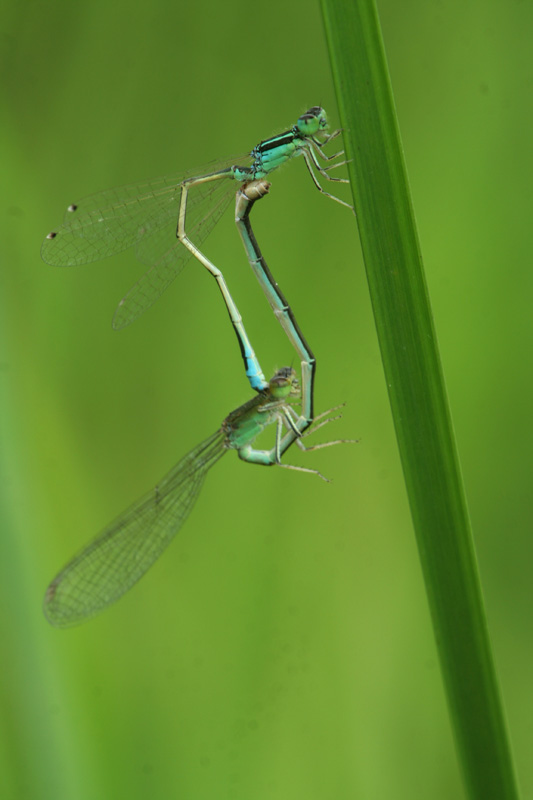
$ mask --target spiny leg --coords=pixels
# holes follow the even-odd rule
[[[308,170],[316,187],[321,193],[342,205],[354,211],[353,207],[348,203],[335,196],[328,192],[326,192],[320,184],[313,171],[311,164],[311,157],[308,152],[304,149],[303,154]],[[327,179],[342,182],[346,179],[334,179],[326,174]]]
[[[344,149],[328,155],[323,151],[323,147],[328,144],[331,139],[332,138],[328,138],[325,142],[321,142],[315,138],[311,137],[308,141],[312,147],[315,151],[317,155],[325,161],[333,161],[345,153]],[[336,133],[340,134],[341,130]]]
[[[333,417],[326,416],[346,405],[344,403],[327,410],[316,417],[311,427],[300,433],[295,440],[297,445],[302,451],[307,452],[326,448],[335,445],[347,443],[358,443],[358,440],[346,439],[339,439],[313,445],[304,445],[302,440],[314,433],[324,426],[332,422],[342,418],[342,413]],[[280,422],[288,426],[290,420],[290,429],[294,428],[293,422],[290,416],[294,416],[296,424],[298,422],[296,412],[289,406],[283,406],[284,415],[282,420],[278,420],[278,424],[276,434],[276,444],[275,448],[277,465],[286,468],[318,475],[321,478],[327,482],[331,481],[316,469],[305,468],[281,463],[282,445],[281,433],[282,433]],[[318,425],[314,423],[318,421]]]
[[[339,128],[329,134],[322,140],[317,139],[315,136],[309,137],[318,147],[322,148],[328,145],[331,141],[335,139],[343,133],[343,129]],[[324,153],[324,158],[329,159],[334,158],[340,153],[337,153],[332,155],[328,156]]]
[[[343,166],[349,163],[347,159],[328,166],[322,166],[317,159],[315,150],[311,148],[307,150],[307,154],[318,171],[327,179],[334,182],[349,183],[348,178],[341,178],[329,176],[329,171],[338,167]],[[345,151],[341,151],[343,155]]]
[[[305,446],[301,440],[314,434],[323,427],[328,424],[342,418],[342,414],[331,417],[330,414],[347,405],[342,403],[323,412],[314,419],[312,426],[305,431],[301,433],[299,437],[296,441],[297,445],[304,451],[309,451],[316,450],[342,443],[359,443],[359,440],[345,439],[334,440],[329,442],[321,443],[315,445]],[[288,409],[293,413],[293,409]]]
[[[332,482],[316,469],[307,468],[283,463],[278,463],[277,466],[288,469],[292,470],[316,475],[320,478],[326,482]]]

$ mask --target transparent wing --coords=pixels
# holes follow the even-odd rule
[[[87,197],[69,206],[61,226],[44,240],[41,250],[42,257],[47,263],[59,266],[76,266],[104,258],[122,251],[133,245],[147,233],[152,233],[173,218],[177,219],[182,182],[196,175],[200,176],[220,171],[244,159],[233,157],[222,162],[212,163],[186,173],[180,173],[103,191]],[[196,198],[191,192],[190,202],[192,206],[203,203],[218,186],[216,180]]]
[[[250,156],[246,155],[207,165],[184,174],[172,175],[97,193],[69,206],[62,226],[47,236],[42,245],[41,256],[45,262],[58,266],[76,266],[111,256],[135,245],[137,258],[151,267],[123,299],[116,311],[113,324],[117,329],[131,323],[155,301],[181,270],[192,254],[176,240],[176,229],[183,181],[192,177],[214,173],[225,169],[234,164],[249,164]],[[187,234],[199,247],[225,210],[235,190],[235,185],[231,179],[223,179],[198,185],[190,191],[187,201]]]
[[[150,267],[146,271],[120,302],[114,314],[113,325],[114,329],[120,329],[130,324],[154,303],[184,267],[192,254],[176,237],[179,202],[178,197],[178,204],[174,206],[173,214],[162,223],[161,218],[145,221],[142,234],[136,241],[135,250],[137,259]],[[200,184],[190,190],[187,200],[186,229],[190,240],[200,249],[203,242],[223,214],[236,191],[235,182],[229,179]]]
[[[194,505],[208,471],[226,451],[223,431],[218,431],[183,458],[163,479],[155,488],[111,523],[60,572],[48,587],[44,600],[44,613],[50,623],[57,627],[66,627],[79,623],[101,611],[117,600],[137,582],[157,559],[183,525]]]

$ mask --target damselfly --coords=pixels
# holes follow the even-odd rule
[[[44,612],[49,622],[56,627],[67,627],[88,619],[116,601],[140,579],[163,552],[185,522],[195,503],[209,469],[230,449],[236,450],[240,458],[251,463],[269,466],[274,465],[317,475],[326,480],[317,470],[281,463],[281,457],[291,442],[285,448],[282,433],[283,428],[298,430],[294,426],[298,416],[291,405],[299,398],[299,386],[294,370],[287,367],[277,371],[265,389],[227,416],[218,431],[192,450],[148,493],[109,525],[59,572],[47,589],[44,600]],[[263,429],[276,423],[276,445],[270,450],[254,449],[253,444]],[[339,440],[306,447],[298,434],[297,442],[303,450],[315,450],[351,440]],[[334,419],[327,416],[336,408],[318,416],[313,432]]]
[[[343,150],[327,155],[322,148],[341,134],[339,129],[327,135],[327,115],[321,107],[313,107],[300,117],[292,128],[259,144],[247,155],[190,171],[97,193],[69,206],[62,226],[47,235],[41,250],[42,258],[48,263],[60,266],[74,266],[105,258],[134,246],[137,258],[150,267],[119,303],[113,319],[113,327],[119,329],[131,323],[154,303],[181,270],[191,255],[195,256],[217,280],[238,338],[250,385],[258,391],[267,385],[240,316],[221,271],[198,249],[225,210],[234,191],[233,180],[243,184],[265,178],[281,165],[298,155],[302,155],[316,187],[327,196],[351,209],[350,205],[322,189],[315,172],[330,181],[345,183],[347,179],[331,177],[329,171],[346,163],[341,157]]]

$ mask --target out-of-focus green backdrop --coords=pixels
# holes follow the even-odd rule
[[[317,405],[321,410],[346,400],[344,417],[322,435],[361,438],[358,444],[288,458],[318,468],[333,480],[330,485],[301,473],[247,466],[231,453],[212,470],[193,514],[169,551],[136,588],[106,614],[76,629],[58,632],[47,625],[40,609],[44,589],[59,567],[107,522],[156,482],[184,453],[216,429],[224,415],[249,397],[234,336],[213,280],[193,262],[157,304],[132,327],[115,334],[109,324],[117,302],[142,272],[132,253],[80,268],[52,268],[39,260],[40,240],[60,222],[67,204],[100,189],[181,170],[244,150],[289,125],[310,105],[322,104],[339,124],[318,7],[304,2],[132,3],[95,1],[87,3],[6,3],[2,19],[2,185],[0,255],[0,472],[0,548],[1,668],[0,791],[5,800],[135,798],[201,800],[299,800],[463,797],[384,384],[354,218],[314,190],[302,162],[293,163],[274,178],[272,194],[253,212],[258,239],[318,358]],[[501,1],[430,4],[380,2],[383,30],[473,524],[492,638],[524,796],[532,796],[532,430],[531,311],[533,295],[531,200],[531,5]],[[228,211],[205,248],[227,276],[266,372],[295,360],[249,271]]]

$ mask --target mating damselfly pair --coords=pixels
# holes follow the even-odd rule
[[[301,442],[315,421],[314,431],[331,420],[326,413],[314,418],[313,402],[315,358],[260,251],[248,217],[255,202],[267,195],[271,184],[265,179],[277,168],[297,155],[302,155],[316,187],[324,194],[350,209],[350,205],[324,190],[314,171],[330,181],[348,182],[329,174],[331,170],[346,163],[342,151],[327,155],[322,148],[341,134],[340,129],[327,135],[327,118],[323,109],[315,106],[301,116],[291,129],[256,146],[247,156],[202,169],[101,192],[69,206],[62,226],[47,236],[41,249],[43,260],[54,265],[71,266],[88,263],[134,247],[137,258],[150,267],[120,302],[112,321],[117,330],[129,324],[149,308],[175,278],[192,254],[216,278],[238,339],[247,378],[257,395],[226,417],[218,431],[183,458],[152,491],[115,520],[58,574],[45,592],[44,610],[49,622],[62,628],[83,621],[113,603],[147,571],[184,523],[194,504],[208,470],[229,449],[235,449],[243,460],[262,465],[275,465],[323,476],[316,470],[281,463],[281,457],[294,442],[309,451],[348,440],[340,440],[307,447]],[[198,248],[226,209],[235,190],[233,181],[241,184],[236,193],[236,221],[250,264],[276,316],[301,360],[301,389],[294,370],[288,367],[280,369],[267,382],[223,274]],[[252,447],[260,432],[275,423],[275,445],[268,451]],[[301,398],[301,414],[295,412],[292,404]]]

